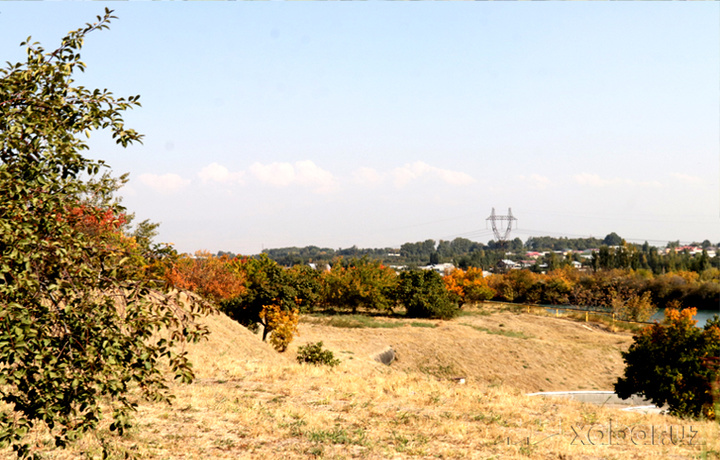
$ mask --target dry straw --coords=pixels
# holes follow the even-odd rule
[[[124,458],[127,453],[142,458],[206,459],[211,458],[558,458],[573,459],[718,458],[720,431],[716,423],[683,420],[658,414],[640,414],[570,401],[525,396],[527,392],[547,390],[611,389],[613,381],[622,371],[621,353],[632,341],[628,333],[614,333],[568,320],[497,310],[472,312],[452,321],[433,323],[438,327],[413,327],[410,320],[397,327],[346,328],[330,326],[325,318],[305,318],[300,325],[300,335],[285,354],[279,354],[255,336],[220,314],[206,319],[212,332],[210,340],[190,350],[199,379],[191,385],[173,387],[177,397],[172,406],[140,403],[135,427],[121,440],[102,433],[79,440],[70,451],[58,452],[45,445],[42,432],[33,433],[39,446],[53,458],[101,458],[103,446],[110,458]],[[336,368],[296,364],[293,357],[297,346],[321,340],[343,362]],[[397,352],[397,360],[387,367],[372,358],[389,345]],[[652,429],[658,439],[639,439],[640,432]],[[673,439],[666,435],[673,426]],[[608,431],[615,442],[608,442]]]

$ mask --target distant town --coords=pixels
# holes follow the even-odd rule
[[[455,268],[465,269],[473,267],[492,273],[499,273],[517,269],[525,269],[541,273],[569,265],[579,270],[618,269],[648,270],[656,274],[682,270],[700,272],[709,268],[720,268],[720,259],[718,255],[718,245],[708,240],[686,244],[671,242],[664,247],[653,246],[646,242],[642,244],[630,243],[614,232],[603,238],[530,237],[524,242],[518,238],[507,241],[491,240],[486,244],[463,238],[457,238],[450,241],[429,239],[424,241],[403,244],[398,248],[359,248],[355,246],[343,249],[322,248],[314,246],[267,249],[262,252],[282,266],[307,265],[323,269],[339,258],[366,258],[379,261],[398,270],[421,268],[435,270],[442,273]],[[217,255],[236,256],[233,252],[219,251]]]

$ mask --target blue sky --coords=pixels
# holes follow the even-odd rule
[[[92,135],[92,156],[106,160],[116,173],[130,172],[131,181],[123,190],[124,204],[140,218],[161,222],[159,239],[187,252],[202,249],[250,254],[272,247],[313,245],[332,247],[396,247],[405,242],[461,236],[486,243],[492,236],[485,221],[493,207],[501,214],[511,207],[519,222],[512,234],[526,240],[530,235],[603,236],[613,231],[629,239],[661,244],[668,240],[720,242],[720,4],[713,2],[276,3],[134,2],[109,4],[118,17],[108,30],[88,35],[82,55],[89,69],[76,80],[87,87],[108,88],[117,95],[141,95],[142,107],[126,114],[127,124],[145,134],[145,143],[122,150],[104,132]],[[29,35],[53,50],[63,35],[100,15],[105,3],[17,3],[0,3],[0,60],[14,62],[24,59],[19,43]]]

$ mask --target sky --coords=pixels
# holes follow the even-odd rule
[[[493,211],[518,218],[509,238],[534,236],[603,237],[613,231],[630,241],[663,245],[668,241],[720,241],[720,4],[716,2],[180,2],[71,3],[1,2],[0,7],[0,62],[24,60],[22,42],[30,35],[48,51],[56,48],[65,34],[92,21],[109,5],[118,17],[109,29],[88,35],[81,54],[88,71],[75,77],[78,84],[111,90],[117,96],[140,95],[141,107],[125,113],[126,125],[144,134],[144,143],[121,149],[106,132],[92,133],[89,157],[105,160],[116,174],[130,173],[130,182],[120,191],[124,205],[140,219],[160,222],[158,242],[172,243],[181,253],[202,250],[255,254],[265,249],[292,246],[395,248],[406,242],[466,238],[485,243],[494,238],[487,219]]]

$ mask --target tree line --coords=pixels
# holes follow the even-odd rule
[[[524,243],[518,238],[502,243],[491,240],[486,244],[459,237],[450,241],[429,239],[420,242],[404,243],[398,248],[360,248],[354,247],[343,249],[322,248],[315,246],[267,249],[263,251],[268,257],[284,266],[313,263],[320,266],[330,264],[338,257],[367,257],[387,265],[414,267],[432,264],[451,263],[464,270],[471,267],[493,271],[501,260],[526,261],[528,257],[527,252],[539,252],[545,254],[532,260],[531,271],[545,272],[578,263],[593,271],[604,269],[644,269],[659,274],[676,271],[688,271],[701,272],[709,268],[720,268],[720,252],[707,240],[692,245],[703,250],[698,254],[691,254],[687,249],[667,251],[647,243],[641,244],[628,243],[613,231],[604,238],[531,237]],[[667,248],[678,248],[678,242],[669,242]],[[235,255],[229,252],[220,251],[217,255]],[[714,249],[716,253],[712,258],[707,252]]]

